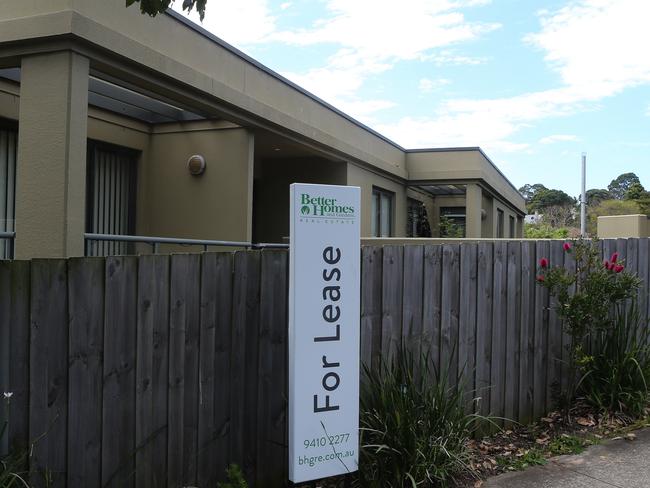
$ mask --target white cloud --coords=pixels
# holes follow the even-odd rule
[[[525,42],[543,51],[549,66],[559,74],[561,83],[557,88],[525,93],[512,97],[488,99],[456,99],[445,101],[431,117],[415,119],[407,117],[392,124],[384,124],[380,130],[407,147],[430,146],[480,145],[489,150],[504,152],[529,150],[530,144],[513,141],[519,131],[544,118],[567,116],[579,112],[597,109],[601,101],[630,87],[650,83],[650,57],[646,53],[650,40],[650,30],[646,26],[650,13],[650,2],[646,0],[581,0],[571,2],[562,9],[552,12],[546,10],[538,12],[541,23],[540,31],[525,37]]]
[[[449,85],[451,81],[443,78],[435,79],[421,78],[418,84],[418,89],[423,93],[430,93],[444,86]]]
[[[544,144],[546,145],[555,143],[560,142],[576,142],[580,139],[575,135],[561,134],[550,135],[542,138],[539,141],[540,144]]]
[[[583,0],[574,2],[559,10],[551,13],[545,12],[541,14],[542,30],[538,33],[528,35],[524,40],[545,51],[545,59],[559,74],[565,85],[578,88],[588,97],[605,97],[615,94],[628,87],[650,82],[650,58],[647,54],[647,47],[650,43],[650,30],[647,25],[647,20],[650,16],[650,3],[646,0]]]
[[[453,65],[478,65],[483,64],[488,60],[484,57],[475,57],[456,54],[453,50],[442,50],[426,56],[421,59],[424,61],[432,61],[437,67]]]
[[[240,48],[262,42],[276,30],[276,19],[271,14],[268,0],[236,0],[238,1],[208,2],[204,19],[202,23],[195,11],[190,14],[190,19],[227,42]],[[173,5],[174,10],[182,12],[182,1],[176,1]]]
[[[292,5],[292,3],[290,2],[285,2],[279,5],[281,10],[285,10],[291,7]]]
[[[297,46],[320,45],[333,45],[337,50],[322,67],[315,68],[302,73],[282,73],[288,78],[353,116],[367,121],[370,114],[394,104],[385,100],[364,100],[359,92],[366,80],[392,69],[397,62],[407,60],[424,60],[435,54],[436,50],[474,39],[499,27],[496,23],[468,22],[459,9],[469,6],[486,4],[487,0],[404,0],[398,4],[391,0],[326,0],[325,6],[329,14],[326,18],[320,19],[309,28],[277,32],[269,36],[269,40]],[[444,55],[450,59],[459,57],[448,52]]]

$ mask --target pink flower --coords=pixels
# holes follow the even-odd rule
[[[563,248],[565,252],[569,252],[571,249],[572,248],[570,243],[568,242],[566,242],[563,244]]]
[[[541,258],[539,263],[541,268],[547,268],[549,264],[549,262],[547,258]]]
[[[618,252],[614,252],[611,257],[610,260],[612,263],[617,263],[619,257],[619,253]]]
[[[624,270],[624,266],[622,265],[616,265],[614,268],[615,273],[619,273],[623,271]]]
[[[540,282],[544,282],[545,278],[544,275],[538,275],[536,278],[537,281]]]
[[[603,262],[603,266],[607,269],[610,269],[610,265],[609,261],[605,259]]]

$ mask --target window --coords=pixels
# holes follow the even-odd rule
[[[5,232],[15,232],[15,178],[17,146],[17,131],[0,125],[0,231]],[[11,239],[0,239],[0,259],[11,259],[13,256],[13,243]]]
[[[408,200],[407,231],[407,237],[431,237],[431,230],[429,225],[427,211],[425,205],[418,200],[410,198]]]
[[[512,216],[510,216],[509,219],[509,237],[511,238],[515,238],[516,233],[515,226],[515,218]]]
[[[439,236],[445,238],[465,238],[466,220],[466,207],[440,207],[440,229]]]
[[[504,236],[504,214],[503,210],[499,209],[497,209],[497,238],[503,238]]]
[[[125,148],[89,141],[88,146],[87,201],[87,231],[91,233],[119,235],[135,234],[135,203],[138,153]],[[130,243],[120,242],[90,241],[87,246],[87,255],[100,256],[127,254],[131,251]]]
[[[392,236],[393,230],[393,209],[394,193],[377,188],[373,188],[372,201],[372,210],[371,237],[388,237]]]

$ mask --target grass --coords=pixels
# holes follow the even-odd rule
[[[516,471],[520,471],[532,466],[546,465],[547,461],[543,451],[539,449],[534,448],[529,450],[519,457],[515,456],[501,456],[497,458],[497,464],[502,468],[506,470]]]

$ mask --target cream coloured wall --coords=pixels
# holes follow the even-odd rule
[[[140,202],[141,208],[139,214],[144,222],[138,227],[146,235],[238,241],[251,241],[252,230],[253,135],[244,129],[237,129],[158,133],[152,134],[148,157],[140,172],[141,181],[146,184],[146,198]],[[186,167],[188,158],[196,153],[205,156],[207,168],[202,176],[192,176]],[[186,129],[191,128],[191,124],[184,124]]]
[[[461,149],[419,150],[407,151],[406,156],[406,167],[411,181],[446,181],[471,180],[482,181],[486,183],[514,208],[523,214],[526,212],[524,199],[516,189],[478,148],[465,148]]]
[[[347,166],[347,184],[351,186],[359,186],[361,189],[361,236],[371,236],[372,202],[372,195],[373,187],[377,187],[394,193],[394,207],[393,209],[394,237],[402,237],[406,235],[407,210],[407,193],[405,185],[361,167],[348,163]]]
[[[647,215],[638,215],[598,216],[597,227],[597,235],[599,239],[612,238],[641,238],[650,237],[650,221]]]

